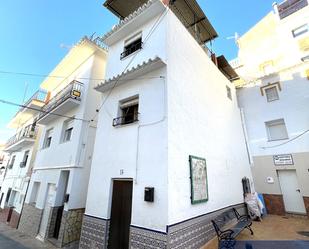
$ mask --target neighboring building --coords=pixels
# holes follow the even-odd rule
[[[272,214],[284,215],[286,213],[309,214],[309,132],[309,114],[308,110],[309,98],[309,9],[307,0],[293,0],[274,5],[274,11],[270,13],[245,34],[238,39],[239,50],[238,59],[231,62],[242,79],[238,83],[237,93],[240,106],[243,112],[252,164],[252,169],[256,191],[263,194],[268,212]]]
[[[139,4],[146,1],[132,1],[118,0],[108,1],[104,4],[123,20],[101,39],[109,46],[109,56],[106,72],[106,81],[96,86],[96,90],[102,93],[102,106],[100,110],[85,213],[80,244],[80,249],[107,248],[111,249],[142,248],[199,248],[215,236],[210,219],[230,207],[243,208],[243,198],[242,177],[251,177],[251,175],[234,85],[223,75],[233,79],[231,67],[225,64],[225,57],[213,58],[224,73],[213,63],[206,48],[200,46],[218,36],[196,1],[173,1],[169,7],[157,0],[151,0],[138,8]],[[191,182],[190,175],[189,158],[193,165]],[[131,14],[132,6],[138,9]],[[205,171],[204,157],[208,163]]]
[[[4,179],[5,174],[7,165],[8,163],[9,157],[8,153],[4,152],[5,145],[0,145],[0,190],[1,191],[2,184]],[[1,196],[1,192],[0,192],[0,196]]]
[[[41,240],[48,240],[57,246],[62,247],[79,240],[86,199],[89,175],[96,129],[96,124],[90,121],[95,115],[102,95],[93,88],[104,79],[107,51],[94,40],[85,38],[76,44],[43,82],[40,87],[48,92],[48,102],[43,106],[36,123],[43,127],[29,188],[19,227],[20,230]]]
[[[36,123],[36,116],[39,112],[38,110],[45,104],[46,98],[46,92],[38,91],[24,104],[25,107],[20,108],[14,117],[13,117],[8,126],[16,129],[16,134],[8,140],[3,150],[9,155],[9,161],[3,174],[3,182],[1,188],[0,204],[1,208],[0,220],[3,222],[8,222],[15,229],[18,225],[22,210],[25,197],[28,187],[35,157],[37,149],[37,144],[40,131],[39,127]]]

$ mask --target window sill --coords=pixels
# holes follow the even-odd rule
[[[117,128],[118,128],[130,126],[137,124],[139,121],[133,121],[135,122],[124,124],[122,124],[118,125],[112,127]]]
[[[280,98],[272,100],[267,100],[268,103],[276,101],[280,100],[278,99]]]
[[[71,142],[71,140],[67,140],[69,141],[63,141],[59,144],[65,144]]]
[[[272,140],[268,140],[268,142],[273,142],[280,141],[287,140],[290,138],[286,137],[288,138],[276,139]]]

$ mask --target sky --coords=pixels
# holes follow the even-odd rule
[[[76,43],[85,35],[89,36],[93,34],[102,35],[110,30],[112,26],[118,22],[117,18],[102,6],[104,0],[38,0],[16,1],[5,0],[1,2],[0,11],[0,99],[21,103],[32,95],[38,88],[44,77],[37,77],[3,73],[3,71],[29,73],[44,75],[49,74],[67,53],[70,46]],[[268,13],[272,10],[272,4],[274,0],[258,0],[254,1],[240,0],[227,0],[223,1],[211,0],[197,0],[219,35],[213,43],[213,48],[218,55],[224,54],[229,60],[237,57],[237,48],[233,39],[226,39],[237,33],[241,36]],[[7,128],[7,124],[19,108],[0,103],[0,145],[16,132]]]

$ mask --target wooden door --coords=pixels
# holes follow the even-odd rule
[[[129,236],[131,219],[132,201],[132,181],[121,181],[115,180],[113,183],[112,206],[111,211],[110,229],[108,245],[108,249],[129,249]]]

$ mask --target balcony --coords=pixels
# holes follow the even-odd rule
[[[58,118],[60,114],[61,115],[64,115],[69,111],[80,104],[81,100],[82,94],[83,83],[74,80],[63,89],[60,91],[43,106],[37,122],[39,124],[45,125]]]
[[[20,131],[8,140],[5,146],[5,147],[4,151],[8,152],[12,152],[21,150],[24,147],[30,145],[34,143],[37,135],[37,127],[33,124],[32,124],[25,127]]]
[[[287,0],[278,5],[278,11],[280,19],[286,18],[287,17],[301,9],[307,6],[308,5],[308,1],[306,0]]]
[[[30,119],[37,115],[38,114],[40,109],[44,106],[46,99],[47,94],[45,91],[39,90],[33,94],[23,105],[17,112],[8,125],[11,128],[18,128]]]

